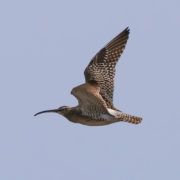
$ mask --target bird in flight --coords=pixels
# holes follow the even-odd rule
[[[56,109],[42,111],[35,114],[35,116],[43,113],[47,113],[52,112],[57,113],[63,116],[72,122],[90,126],[100,126],[122,121],[131,123],[135,124],[139,124],[143,118],[127,114],[121,111],[114,107],[113,102],[114,83],[115,71],[115,67],[126,45],[129,35],[129,29],[128,27],[113,39],[93,57],[89,64],[86,68],[84,72],[85,78],[86,83],[78,86],[72,89],[71,94],[75,96],[78,101],[78,106],[74,107],[63,106]]]

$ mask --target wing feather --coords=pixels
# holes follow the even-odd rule
[[[93,117],[91,118],[96,118],[98,119],[101,114],[106,114],[108,113],[106,104],[102,97],[99,93],[100,89],[98,85],[96,84],[90,83],[86,83],[72,89],[71,94],[75,96],[78,100],[80,109],[82,110],[83,115]]]
[[[108,108],[114,108],[113,103],[114,80],[115,72],[115,67],[117,63],[117,62],[121,55],[124,49],[128,39],[129,35],[129,28],[127,28],[123,31],[113,39],[103,48],[94,56],[87,67],[84,72],[86,82],[95,81],[99,85],[100,89],[100,94],[106,103]]]

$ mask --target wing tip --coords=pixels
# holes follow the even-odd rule
[[[124,30],[123,32],[127,33],[128,35],[130,33],[130,29],[128,25]]]

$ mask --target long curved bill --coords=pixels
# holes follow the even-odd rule
[[[57,113],[58,110],[56,109],[52,109],[54,110],[47,110],[36,113],[34,116],[36,116],[43,113],[51,113],[52,112]]]

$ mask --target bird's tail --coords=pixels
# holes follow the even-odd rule
[[[118,118],[121,122],[122,121],[130,123],[137,124],[141,123],[142,119],[141,117],[138,117],[130,115],[125,113],[121,113]]]

